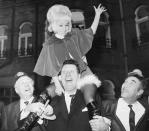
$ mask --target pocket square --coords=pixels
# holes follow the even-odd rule
[[[87,107],[86,107],[82,109],[82,112],[88,111]]]

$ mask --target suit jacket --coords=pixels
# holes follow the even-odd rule
[[[4,112],[4,103],[2,102],[0,102],[0,131],[4,131],[2,129],[4,128],[2,127],[4,122],[3,120],[5,119]]]
[[[117,104],[118,101],[116,100],[114,101],[104,101],[103,103],[103,107],[106,113],[110,114],[111,116],[111,131],[126,131],[123,125],[119,119],[116,114]],[[149,122],[149,109],[143,105],[145,109],[145,112],[138,122],[135,128],[135,131],[147,131],[149,130],[148,126]]]
[[[68,115],[68,113],[65,101],[64,95],[60,96],[56,96],[52,101],[51,105],[53,106],[54,112],[56,116],[56,120],[52,121],[48,121],[47,130],[48,131],[91,131],[91,129],[89,123],[89,119],[87,110],[84,109],[86,109],[86,105],[84,99],[83,94],[78,90],[75,95],[74,99],[70,108],[70,112]]]
[[[5,115],[6,119],[3,121],[5,121],[3,127],[3,131],[13,131],[18,128],[18,121],[20,117],[20,101],[16,101],[12,103],[11,103],[5,107]],[[31,130],[34,131],[41,131],[40,127],[38,126],[36,127],[35,127]]]

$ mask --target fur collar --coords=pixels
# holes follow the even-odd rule
[[[87,75],[79,79],[77,86],[77,89],[82,89],[80,88],[88,84],[94,84],[98,87],[96,88],[100,87],[101,83],[101,82],[96,75],[92,74],[91,75]]]

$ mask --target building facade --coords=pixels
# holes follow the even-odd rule
[[[134,0],[108,0],[94,1],[86,0],[84,3],[84,0],[68,0],[25,0],[0,0],[0,99],[5,101],[6,104],[18,98],[17,97],[13,88],[14,75],[19,71],[23,71],[27,73],[32,76],[35,81],[35,86],[38,92],[42,91],[45,87],[50,82],[50,78],[46,77],[42,77],[35,74],[33,72],[34,67],[42,46],[44,39],[44,30],[46,17],[46,13],[49,7],[57,3],[64,4],[70,7],[76,16],[78,12],[82,12],[83,16],[81,21],[74,21],[74,27],[84,28],[88,28],[92,23],[94,16],[94,12],[93,5],[97,6],[101,2],[107,9],[106,13],[102,14],[100,22],[98,29],[94,38],[93,46],[91,50],[87,55],[88,63],[94,73],[98,75],[101,80],[105,79],[109,79],[113,81],[116,85],[117,92],[119,92],[121,84],[128,71],[129,71],[135,68],[140,68],[143,72],[146,77],[149,77],[149,18],[149,4],[148,0]]]

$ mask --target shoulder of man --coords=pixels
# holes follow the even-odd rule
[[[106,112],[110,113],[114,113],[117,106],[117,102],[119,101],[116,100],[106,100],[102,102],[103,108],[105,111]]]
[[[138,102],[146,109],[149,110],[149,103],[148,96],[144,96],[139,99],[138,98]]]
[[[9,110],[10,108],[13,109],[14,109],[15,106],[20,105],[20,101],[18,100],[16,101],[15,101],[6,105],[5,104],[5,109]]]

